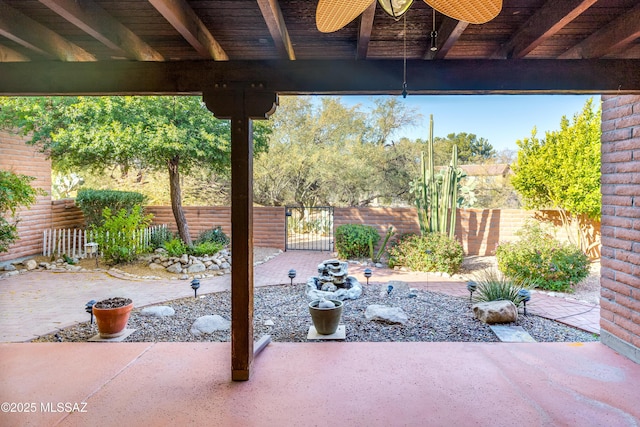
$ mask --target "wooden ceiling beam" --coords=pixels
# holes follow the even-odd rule
[[[295,60],[296,59],[293,47],[278,0],[257,0],[259,6],[264,19],[266,23],[277,50],[279,51],[280,55],[291,60]]]
[[[423,59],[427,60],[438,59],[444,59],[449,51],[464,32],[469,23],[453,19],[445,16],[443,21],[437,31],[437,42],[438,50],[434,52],[430,50],[430,39],[429,41],[429,45]]]
[[[187,2],[186,0],[148,0],[164,17],[194,48],[203,58],[225,61],[229,59],[227,54]]]
[[[0,34],[29,49],[48,57],[70,62],[97,61],[94,56],[43,25],[23,14],[6,3],[0,0]]]
[[[91,0],[85,0],[81,2],[74,0],[38,0],[43,4],[65,19],[113,50],[131,59],[143,61],[164,61],[163,57],[131,31],[110,15],[103,9]]]
[[[513,37],[492,55],[492,59],[517,58],[523,58],[537,47],[555,34],[594,4],[598,0],[548,0],[544,5],[537,10],[513,36]]]
[[[362,13],[360,20],[357,44],[356,59],[362,60],[366,58],[371,37],[377,2],[378,1],[373,1],[371,5]]]
[[[399,95],[402,89],[403,60],[356,61],[280,60],[276,61],[207,61],[153,62],[113,61],[109,63],[68,63],[56,62],[0,63],[0,95],[38,95],[181,94],[198,94],[215,87],[228,87],[253,88],[285,94],[374,94]],[[407,60],[408,91],[410,96],[420,94],[574,94],[629,93],[640,94],[640,59],[598,59],[594,60],[459,60],[434,61]]]
[[[559,59],[588,59],[599,58],[611,54],[619,52],[623,50],[640,37],[640,3],[628,12],[620,16],[604,27],[599,30],[559,56]]]
[[[0,44],[0,62],[25,62],[30,61],[30,58],[10,48]]]

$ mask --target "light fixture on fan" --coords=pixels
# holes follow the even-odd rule
[[[412,4],[414,0],[378,0],[378,2],[384,11],[390,16],[396,20],[399,20],[408,10]]]
[[[483,24],[495,18],[500,12],[502,8],[502,0],[424,0],[428,5],[442,14],[458,20],[475,24]],[[316,24],[319,31],[327,33],[336,31],[342,28],[358,17],[364,11],[373,4],[376,0],[319,0],[316,12]],[[384,11],[397,20],[412,6],[413,0],[378,0]]]

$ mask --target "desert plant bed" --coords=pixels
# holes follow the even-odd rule
[[[415,291],[415,298],[400,292],[386,295],[386,285],[370,284],[360,299],[345,301],[342,323],[346,325],[346,341],[353,342],[437,342],[494,342],[499,341],[488,326],[475,319],[468,299],[420,290]],[[230,331],[221,331],[197,336],[190,333],[191,325],[199,316],[217,314],[230,320],[230,292],[220,292],[195,298],[191,297],[162,303],[175,309],[175,315],[170,317],[147,317],[140,314],[140,308],[136,308],[130,316],[128,327],[137,330],[124,341],[133,342],[185,342],[202,341],[217,342],[230,340]],[[275,342],[307,342],[307,334],[311,321],[307,306],[308,302],[304,294],[305,284],[271,286],[255,289],[254,334],[257,338],[264,334],[270,334]],[[538,342],[574,342],[597,341],[598,336],[546,319],[532,315],[526,316],[520,315],[515,325],[521,326]],[[409,319],[405,325],[367,321],[364,314],[367,306],[373,304],[381,304],[403,308]],[[37,342],[64,341],[84,342],[96,333],[95,326],[87,322],[38,338]]]

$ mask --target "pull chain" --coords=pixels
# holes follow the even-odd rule
[[[407,94],[406,63],[407,56],[406,45],[406,40],[407,36],[406,31],[406,13],[403,17],[403,89],[402,94],[403,98],[406,98],[408,93]]]

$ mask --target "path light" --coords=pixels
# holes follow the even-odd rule
[[[474,281],[471,280],[467,282],[467,289],[469,290],[470,294],[470,303],[472,300],[472,296],[474,291],[475,292],[477,288],[477,283]]]
[[[296,277],[297,273],[295,269],[290,269],[288,272],[288,277],[289,277],[291,281],[291,286],[293,283],[293,279]]]
[[[369,285],[369,279],[372,275],[372,270],[370,268],[366,268],[364,271],[364,276],[365,276],[367,281],[367,285]]]
[[[197,290],[198,290],[200,286],[200,282],[199,279],[195,278],[191,281],[191,287],[194,291],[194,298],[197,298]]]
[[[390,295],[394,288],[393,285],[388,285],[387,290],[387,294]]]
[[[529,290],[525,289],[520,289],[518,292],[518,297],[520,297],[524,305],[524,315],[527,315],[526,307],[526,303],[531,299],[531,294]]]
[[[93,324],[93,307],[96,303],[96,301],[95,300],[91,300],[85,304],[85,311],[90,314],[90,323]]]

